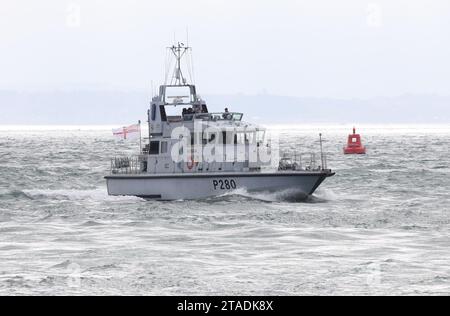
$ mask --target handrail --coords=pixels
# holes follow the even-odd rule
[[[145,173],[147,166],[147,162],[144,158],[144,155],[138,155],[140,156],[126,157],[117,157],[111,158],[111,174],[136,174]]]
[[[291,153],[284,153],[280,155],[280,159],[279,170],[308,170],[306,171],[315,170],[327,170],[327,157],[325,153],[321,153],[320,158],[320,163],[323,165],[317,165],[316,155],[315,153],[303,154],[298,154],[295,150],[293,154]]]
[[[317,155],[315,153],[303,154],[297,154],[295,151],[293,156],[291,153],[285,153],[280,156],[278,170],[290,171],[321,171],[328,170],[327,161],[327,157],[325,153],[322,153],[318,165],[316,159]],[[111,174],[138,174],[147,173],[149,168],[147,159],[148,155],[143,154],[138,156],[118,157],[111,158]],[[198,169],[191,171],[194,172],[204,172],[209,169],[210,162],[203,162]],[[171,172],[176,172],[174,167]],[[182,168],[180,172],[184,172]]]
[[[182,116],[184,121],[190,121],[194,119],[198,119],[216,121],[241,121],[243,116],[243,113],[237,112],[216,112],[212,113],[184,113]]]

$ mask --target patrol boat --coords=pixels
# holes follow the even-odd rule
[[[206,102],[198,95],[194,84],[187,81],[183,71],[186,67],[190,75],[192,70],[183,63],[190,55],[190,48],[181,42],[167,49],[174,62],[173,71],[166,71],[165,83],[159,87],[159,94],[153,97],[148,112],[149,135],[138,155],[131,157],[116,157],[111,159],[111,172],[106,178],[108,194],[116,196],[135,196],[147,199],[165,200],[200,199],[224,194],[238,190],[249,192],[285,192],[301,199],[306,198],[313,193],[326,178],[335,174],[326,166],[326,158],[322,151],[317,163],[314,153],[307,156],[288,153],[279,154],[276,138],[270,136],[265,128],[243,121],[243,114],[239,112],[231,112],[226,109],[222,112],[209,112]]]

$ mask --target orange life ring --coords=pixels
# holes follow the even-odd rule
[[[194,160],[193,156],[191,156],[189,161],[187,163],[187,167],[190,171],[197,163]]]

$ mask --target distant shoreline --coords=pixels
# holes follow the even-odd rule
[[[88,125],[58,125],[54,124],[40,125],[12,124],[0,124],[0,131],[33,131],[37,132],[54,131],[105,131],[109,132],[114,128],[130,125],[132,121],[127,124]],[[381,132],[396,132],[413,133],[417,130],[431,132],[450,132],[450,123],[446,124],[402,124],[381,123],[377,124],[356,124],[357,129],[362,133]],[[290,123],[282,124],[260,124],[270,130],[277,131],[286,131],[291,130],[302,131],[308,133],[318,133],[322,131],[336,131],[346,133],[350,132],[354,124],[326,123],[313,123],[305,124],[301,123],[295,124]],[[142,126],[143,136],[148,132],[147,123],[143,123]]]
[[[450,124],[450,96],[428,95],[415,95],[411,94],[394,97],[382,97],[367,99],[338,99],[265,95],[204,95],[210,112],[222,111],[226,107],[232,111],[243,112],[245,121],[261,124],[291,125],[304,124],[310,125],[357,124]],[[60,91],[41,93],[22,93],[14,92],[6,93],[0,90],[0,102],[2,109],[0,119],[0,124],[37,126],[48,125],[75,126],[94,125],[102,125],[113,126],[124,124],[131,124],[140,120],[144,123],[149,106],[149,97],[148,93],[111,91],[84,91],[68,92]],[[178,107],[173,110],[180,115],[182,109]]]

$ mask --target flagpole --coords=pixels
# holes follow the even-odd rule
[[[139,127],[140,143],[140,153],[138,154],[142,154],[142,140],[141,125],[141,120],[138,121]]]

